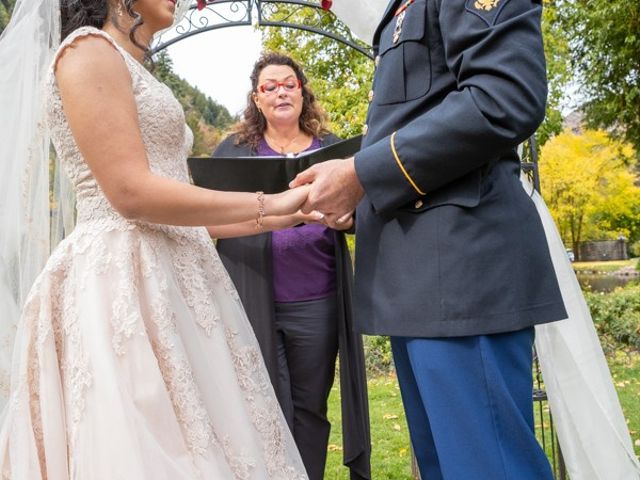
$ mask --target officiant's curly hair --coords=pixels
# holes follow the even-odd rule
[[[317,102],[315,96],[308,85],[308,80],[299,64],[286,54],[269,52],[262,54],[254,65],[250,78],[252,87],[247,96],[247,105],[243,113],[243,119],[231,128],[231,132],[235,137],[235,144],[248,144],[252,150],[256,150],[267,127],[266,119],[253,100],[258,88],[258,79],[263,69],[270,65],[287,66],[291,68],[302,85],[303,104],[299,122],[300,129],[307,134],[317,138],[322,138],[331,133],[327,126],[327,118],[325,112]]]
[[[147,54],[149,49],[143,45],[139,43],[135,37],[135,32],[144,23],[141,15],[133,11],[133,7],[137,0],[117,0],[113,1],[103,0],[60,0],[61,26],[61,40],[63,40],[72,32],[80,27],[89,26],[99,29],[103,28],[108,19],[119,28],[121,28],[118,19],[117,8],[119,4],[122,12],[127,14],[135,20],[129,32],[129,37],[133,43]]]

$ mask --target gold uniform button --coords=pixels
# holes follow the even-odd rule
[[[380,61],[380,55],[377,55],[375,58],[374,62],[376,67],[379,65]]]
[[[362,134],[365,136],[367,135],[368,131],[368,125],[366,124],[365,123],[362,130]]]
[[[425,203],[421,200],[417,200],[414,205],[415,208],[417,209],[421,208],[424,204]]]
[[[373,101],[375,94],[373,90],[370,90],[368,94],[368,101],[371,102]]]

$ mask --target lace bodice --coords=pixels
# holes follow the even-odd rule
[[[137,61],[114,41],[107,33],[92,27],[82,27],[71,33],[61,44],[49,74],[48,85],[47,120],[53,143],[57,153],[61,158],[61,163],[72,183],[76,195],[78,216],[77,223],[95,220],[112,227],[123,227],[130,223],[118,214],[109,203],[81,154],[74,139],[63,111],[60,94],[55,78],[53,67],[61,52],[81,36],[94,35],[107,39],[122,55],[130,73],[138,114],[140,129],[151,171],[155,174],[181,181],[188,182],[188,174],[186,160],[193,144],[193,134],[185,122],[183,109],[168,87],[157,80]]]

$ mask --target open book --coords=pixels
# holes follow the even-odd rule
[[[206,188],[225,191],[263,191],[267,193],[276,193],[289,189],[288,183],[299,173],[305,170],[314,164],[333,159],[343,159],[354,155],[360,148],[362,137],[358,136],[315,150],[302,153],[294,158],[284,157],[194,157],[188,158],[188,163],[194,184]]]

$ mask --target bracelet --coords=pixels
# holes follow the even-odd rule
[[[257,197],[258,205],[257,215],[255,228],[258,230],[263,230],[264,226],[265,206],[265,196],[263,191],[257,191],[256,193]]]

